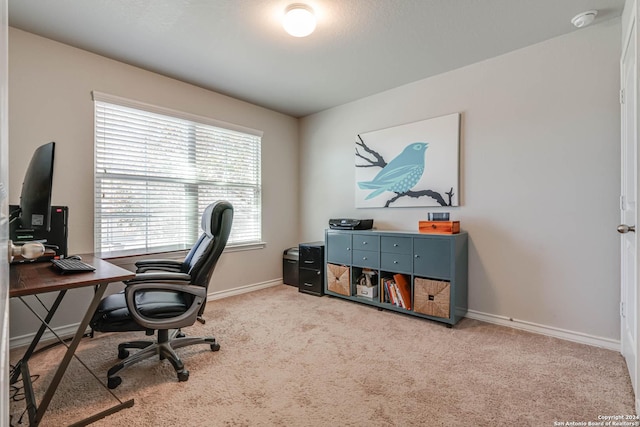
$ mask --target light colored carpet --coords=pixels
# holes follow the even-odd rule
[[[623,358],[619,353],[463,318],[452,330],[438,323],[386,311],[330,297],[316,297],[299,293],[292,287],[283,285],[208,303],[205,314],[207,325],[198,324],[184,331],[190,335],[215,335],[221,346],[220,352],[211,352],[207,346],[195,346],[178,350],[191,374],[189,381],[179,383],[169,362],[150,359],[122,371],[123,382],[114,392],[123,400],[135,398],[135,406],[96,422],[97,426],[514,426],[553,426],[555,421],[598,421],[598,415],[634,414],[633,394]],[[116,402],[74,359],[41,425],[62,426],[97,412]],[[78,355],[105,380],[107,369],[117,361],[117,343],[130,339],[143,339],[144,333],[130,334],[97,334],[95,338],[82,340]],[[37,354],[31,364],[33,373],[42,375],[34,384],[37,391],[54,375],[50,368],[62,356],[61,346]],[[12,414],[20,415],[24,402],[11,403]],[[12,350],[11,360],[15,361],[21,354]]]

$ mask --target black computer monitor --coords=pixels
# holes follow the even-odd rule
[[[55,142],[50,142],[37,148],[32,157],[24,177],[20,199],[20,221],[22,228],[30,228],[36,230],[43,230],[50,231],[50,221],[52,186],[54,162]]]

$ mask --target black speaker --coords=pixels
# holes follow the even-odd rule
[[[68,220],[69,210],[67,206],[51,206],[51,216],[50,231],[28,229],[22,228],[19,218],[11,222],[9,228],[10,238],[15,245],[31,241],[39,241],[43,243],[47,249],[53,249],[55,252],[55,256],[42,256],[35,261],[48,261],[55,257],[68,256],[67,250],[68,230]],[[10,213],[20,208],[16,205],[10,205],[9,208]]]

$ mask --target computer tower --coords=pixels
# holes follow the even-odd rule
[[[42,230],[23,229],[19,218],[10,223],[9,231],[12,242],[16,245],[31,241],[39,241],[43,243],[47,249],[51,249],[55,251],[55,256],[43,256],[33,261],[48,261],[55,257],[68,256],[67,250],[68,232],[68,220],[69,210],[67,206],[51,206],[50,231]],[[9,209],[12,213],[20,207],[16,205],[10,205]]]

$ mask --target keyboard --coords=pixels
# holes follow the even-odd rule
[[[67,273],[71,273],[90,272],[95,271],[95,267],[91,265],[75,259],[55,259],[51,261],[53,266],[62,274]]]

